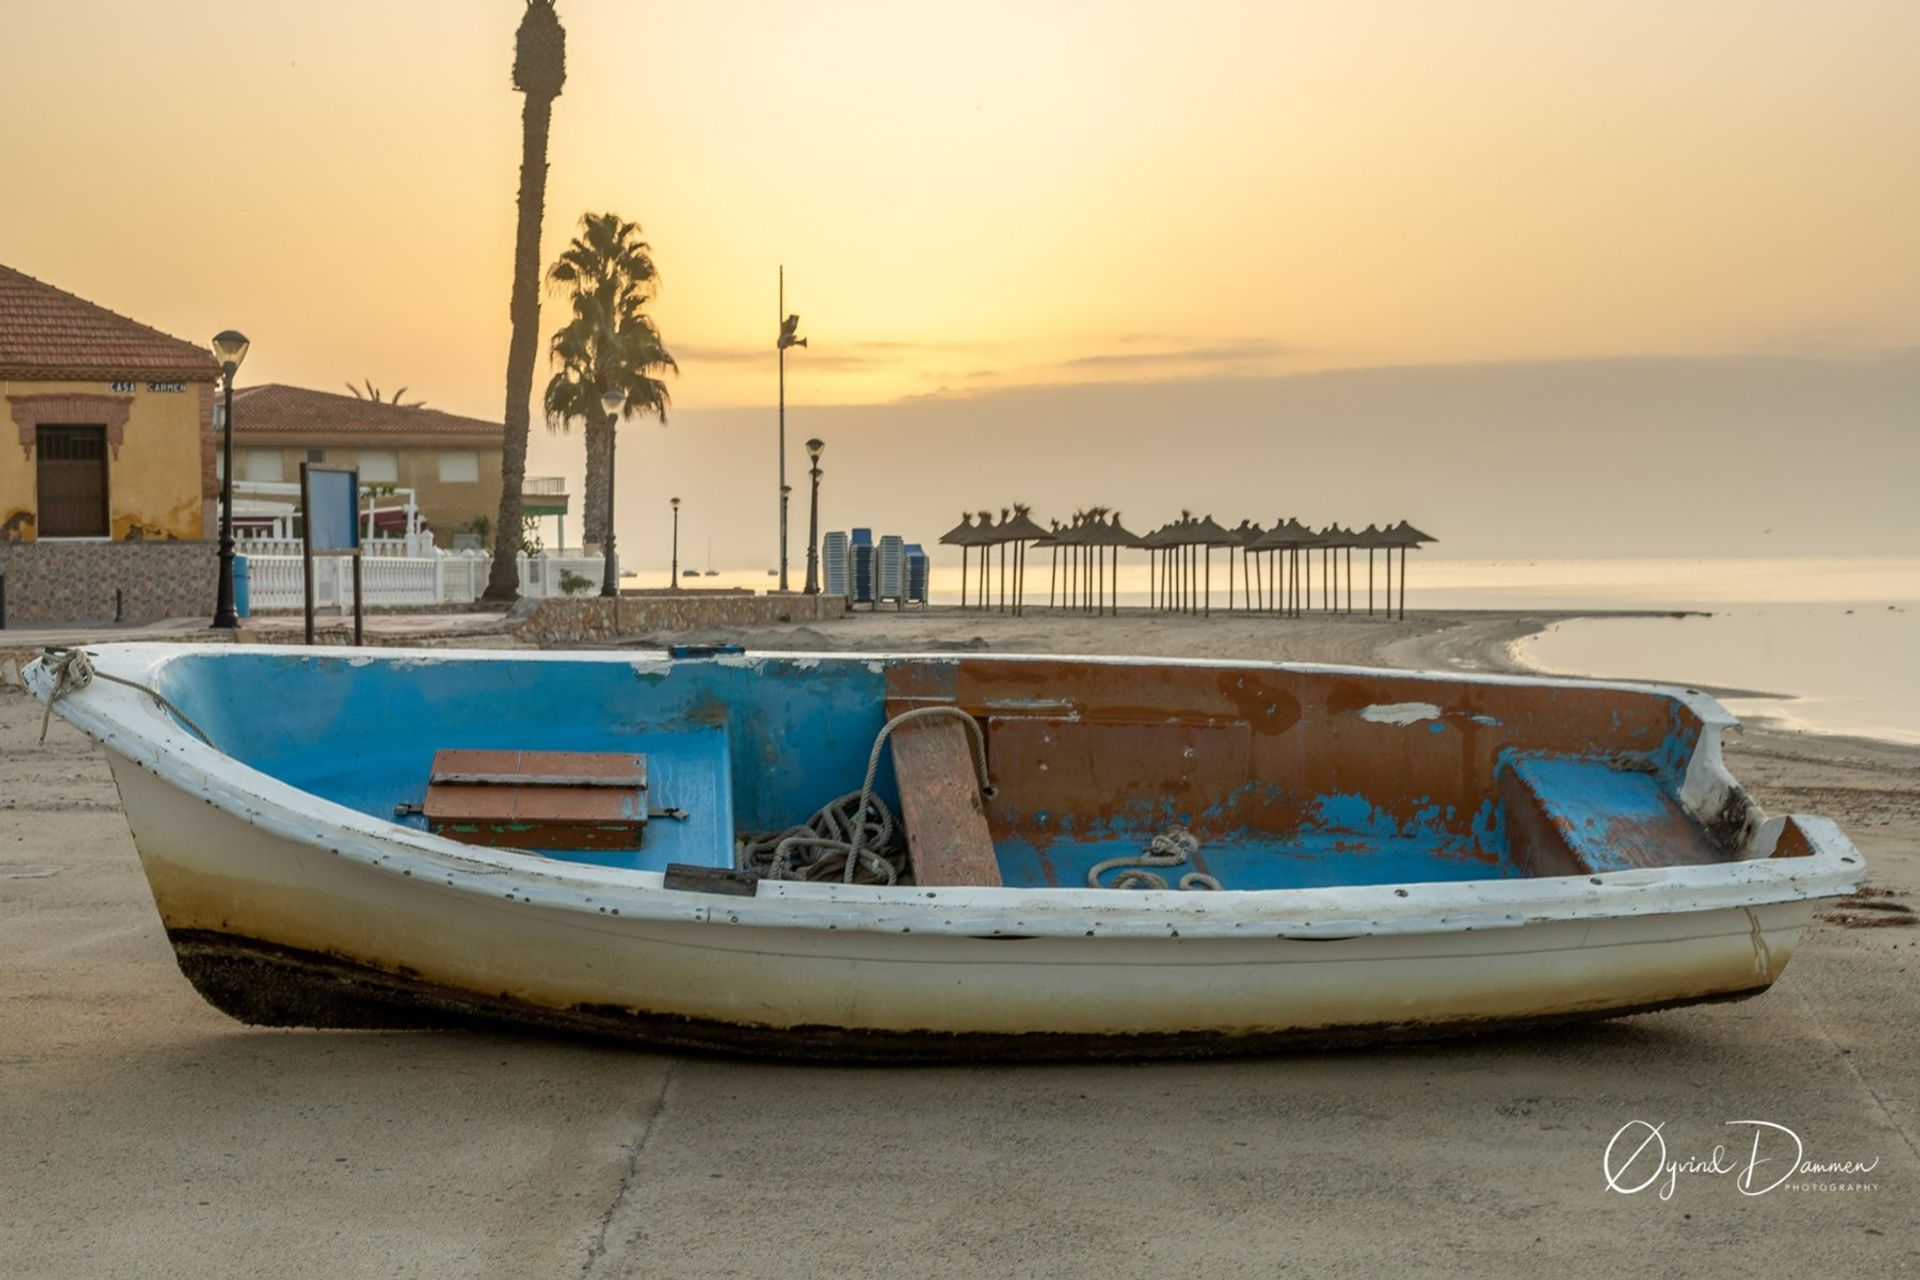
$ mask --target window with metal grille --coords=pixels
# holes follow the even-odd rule
[[[42,425],[36,429],[36,457],[38,488],[38,537],[104,537],[110,533],[108,506],[107,455],[104,426]]]

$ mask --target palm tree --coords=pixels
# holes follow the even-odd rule
[[[390,400],[384,398],[382,391],[368,379],[364,379],[364,388],[349,381],[345,383],[356,399],[369,400],[376,404],[389,404],[400,407],[414,408],[425,407],[424,400],[403,401],[402,397],[409,388],[402,386],[395,391]]]
[[[604,392],[617,389],[626,394],[623,418],[651,412],[664,424],[670,397],[665,383],[653,374],[678,369],[646,308],[656,292],[658,275],[639,225],[610,212],[582,216],[579,233],[547,272],[549,286],[568,295],[571,319],[550,340],[550,359],[557,368],[546,388],[544,404],[550,427],[564,430],[573,419],[584,420],[587,461],[583,536],[588,544],[603,545],[612,514],[610,510],[609,426],[600,402]]]
[[[510,601],[518,596],[517,556],[523,523],[521,507],[530,424],[530,404],[539,340],[539,306],[540,246],[547,168],[546,152],[553,100],[561,93],[565,80],[565,33],[551,0],[529,0],[517,30],[512,75],[515,90],[524,94],[522,150],[513,277],[510,305],[511,334],[507,364],[501,499],[486,599]]]

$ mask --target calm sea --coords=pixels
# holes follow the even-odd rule
[[[1556,625],[1518,647],[1519,659],[1545,672],[1605,677],[1636,678],[1759,692],[1778,696],[1722,699],[1742,719],[1778,721],[1802,729],[1920,743],[1920,558],[1466,560],[1409,555],[1407,608],[1703,611],[1707,617],[1582,619]],[[1147,567],[1128,554],[1120,570],[1122,605],[1148,603]],[[1042,552],[1029,552],[1028,597],[1045,603],[1050,562]],[[960,581],[958,563],[941,563],[933,574],[936,601],[957,601]],[[763,572],[726,572],[698,583],[765,589],[773,583]],[[1224,556],[1217,556],[1212,581],[1217,604],[1227,601]],[[1367,575],[1364,556],[1355,558],[1356,604],[1364,608]],[[1384,594],[1385,574],[1376,564],[1376,584]],[[792,579],[797,589],[804,579],[803,563]]]

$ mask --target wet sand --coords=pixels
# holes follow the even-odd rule
[[[42,747],[37,706],[0,691],[0,1274],[11,1276],[1117,1276],[1734,1274],[1882,1275],[1920,1267],[1911,1207],[1920,1179],[1920,928],[1816,924],[1775,990],[1757,999],[1594,1025],[1387,1050],[1147,1066],[836,1068],[683,1057],[511,1034],[262,1031],[238,1026],[202,1003],[179,975],[154,914],[103,758],[59,721]],[[779,648],[1120,652],[1503,670],[1508,644],[1559,613],[1451,614],[1385,621],[1001,618],[940,611],[705,636]],[[1765,808],[1823,812],[1840,820],[1868,856],[1882,908],[1920,901],[1920,750],[1798,733],[1750,730],[1729,744],[1729,763]],[[1606,1142],[1629,1120],[1663,1123],[1671,1158],[1706,1157],[1721,1142],[1742,1163],[1749,1137],[1724,1122],[1755,1117],[1792,1128],[1815,1160],[1879,1159],[1865,1190],[1738,1192],[1732,1176],[1682,1176],[1671,1200],[1609,1193],[1600,1172]],[[1900,915],[1862,906],[1856,922]]]

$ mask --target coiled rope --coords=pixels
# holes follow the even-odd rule
[[[844,883],[896,885],[904,872],[906,856],[903,835],[891,810],[873,791],[887,739],[901,725],[941,716],[956,718],[966,727],[977,781],[983,800],[995,794],[988,776],[984,738],[976,719],[957,707],[941,705],[911,709],[887,721],[875,737],[861,791],[841,796],[820,809],[805,823],[782,831],[742,835],[736,843],[736,866],[772,880],[825,880],[837,878]]]
[[[1167,890],[1170,886],[1165,878],[1146,868],[1168,868],[1187,864],[1200,847],[1200,841],[1186,828],[1173,828],[1167,832],[1153,837],[1141,854],[1121,856],[1098,863],[1088,871],[1087,886],[1095,888]],[[1216,878],[1204,872],[1193,871],[1179,878],[1178,887],[1182,890],[1201,889],[1219,891],[1223,887]],[[1120,868],[1110,885],[1102,886],[1100,876]]]
[[[53,680],[43,716],[40,741],[45,742],[54,705],[65,697],[86,687],[96,678],[137,690],[146,694],[183,726],[208,745],[213,745],[209,736],[190,718],[165,696],[149,686],[95,669],[84,649],[71,648],[63,650],[48,649],[43,659]]]

